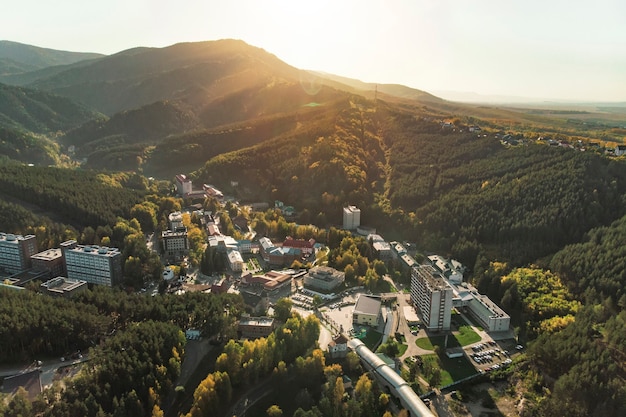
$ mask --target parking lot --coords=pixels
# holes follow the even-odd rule
[[[503,344],[491,340],[489,341],[485,341],[466,347],[466,355],[472,360],[472,362],[477,369],[487,372],[498,369],[511,363],[512,361],[511,356],[512,356],[525,348],[521,345],[516,345],[510,348],[511,350],[505,348]],[[510,341],[506,347],[509,347]]]

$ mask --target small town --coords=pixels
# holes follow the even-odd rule
[[[509,365],[512,357],[523,348],[516,340],[508,314],[464,279],[465,267],[457,261],[434,254],[427,255],[422,263],[416,262],[414,246],[407,242],[386,241],[376,230],[360,223],[361,210],[354,206],[344,207],[341,229],[366,240],[371,247],[374,259],[399,266],[400,271],[410,277],[407,284],[396,282],[387,273],[383,277],[389,292],[374,292],[362,285],[347,287],[345,273],[327,266],[328,247],[315,241],[288,237],[282,242],[256,236],[245,217],[239,215],[232,220],[248,239],[237,240],[221,233],[217,217],[197,206],[168,214],[169,228],[159,235],[146,235],[146,245],[162,257],[163,274],[161,282],[147,282],[137,293],[155,297],[164,292],[175,294],[198,292],[213,294],[229,293],[241,295],[251,314],[241,318],[236,326],[239,339],[253,339],[270,336],[278,324],[272,312],[281,299],[288,299],[293,310],[302,316],[315,315],[320,321],[319,348],[327,352],[331,360],[341,360],[350,351],[355,352],[380,383],[412,415],[431,415],[429,409],[439,396],[452,393],[456,385]],[[39,292],[52,297],[71,297],[91,286],[119,286],[123,281],[121,251],[117,248],[94,245],[80,245],[74,240],[62,242],[59,247],[39,252],[35,236],[0,233],[0,267],[6,276],[0,286],[17,291],[23,290],[34,282],[41,282]],[[73,374],[90,357],[79,350],[44,365],[39,359],[25,370],[4,370],[3,392],[10,393],[23,386],[34,397],[59,377]],[[193,213],[199,216],[206,232],[205,247],[218,253],[226,267],[224,272],[208,275],[187,264],[190,247],[187,228],[183,224],[183,216]],[[424,360],[444,349],[446,384],[442,386],[441,373],[432,381],[421,380],[425,387],[436,387],[418,395],[400,375],[405,367],[423,366]],[[191,179],[180,173],[175,179],[176,191],[181,198],[215,199],[223,206],[225,199],[221,191],[211,185],[204,184],[201,191],[193,191]],[[208,343],[199,330],[190,327],[184,331],[189,344]],[[294,216],[295,209],[277,201],[274,208],[286,216]],[[391,345],[392,349],[381,352],[379,348]],[[293,268],[296,264],[310,266],[306,268]],[[257,209],[270,208],[262,204]]]

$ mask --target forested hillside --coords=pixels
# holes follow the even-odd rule
[[[267,199],[278,199],[307,209],[315,215],[321,213],[331,222],[340,223],[340,205],[354,204],[365,208],[362,221],[382,229],[389,238],[417,239],[419,246],[451,254],[472,268],[479,253],[517,265],[522,265],[557,251],[565,245],[579,241],[592,228],[608,224],[625,214],[622,197],[626,190],[626,170],[622,161],[612,160],[597,154],[533,144],[509,148],[493,138],[441,127],[438,123],[381,103],[375,108],[371,102],[356,99],[337,109],[333,126],[318,124],[317,130],[306,130],[265,142],[250,148],[216,156],[194,175],[201,181],[222,185],[233,179],[248,187],[256,183]]]
[[[134,48],[82,65],[74,65],[66,70],[38,80],[29,86],[60,94],[87,105],[109,115],[121,111],[135,108],[158,101],[189,97],[197,106],[199,101],[213,100],[235,91],[266,84],[270,81],[287,77],[297,80],[298,71],[261,49],[236,40],[222,40],[210,42],[183,43],[164,48]]]
[[[146,186],[140,181],[133,184],[133,177],[126,177],[124,189],[119,183],[95,172],[43,167],[33,167],[9,165],[0,167],[0,193],[27,202],[54,213],[63,218],[66,223],[83,227],[88,225],[94,227],[101,225],[114,224],[117,215],[128,219],[131,207],[141,200],[141,188]]]
[[[298,83],[289,82],[257,86],[221,97],[209,103],[205,100],[197,105],[191,104],[194,100],[156,102],[137,109],[117,113],[110,118],[94,120],[68,132],[58,139],[64,144],[76,146],[76,159],[87,158],[86,166],[90,168],[100,168],[132,170],[148,165],[157,170],[164,166],[182,171],[195,169],[212,157],[225,152],[247,148],[268,139],[274,139],[283,133],[321,122],[316,119],[320,113],[326,113],[345,100],[346,94],[325,87],[313,97],[307,94]],[[191,162],[196,164],[190,169]]]
[[[0,84],[0,127],[29,131],[36,133],[45,133],[65,130],[79,125],[93,118],[97,117],[97,113],[78,104],[67,98],[37,90]]]
[[[170,195],[173,174],[190,172],[196,188],[210,182],[242,203],[279,200],[296,208],[298,224],[289,223],[276,211],[247,215],[257,234],[283,239],[289,233],[329,243],[328,264],[343,270],[348,280],[376,290],[383,274],[402,275],[374,257],[368,242],[331,227],[341,223],[341,207],[351,203],[362,209],[361,223],[375,228],[387,240],[406,240],[424,252],[435,252],[462,262],[475,286],[510,313],[516,336],[531,348],[508,373],[509,391],[522,390],[528,416],[590,415],[621,415],[625,414],[626,290],[626,159],[613,156],[584,134],[586,127],[566,136],[574,122],[561,120],[552,127],[545,114],[527,114],[513,121],[509,110],[455,105],[414,90],[385,85],[377,101],[354,93],[354,88],[373,86],[355,83],[344,92],[339,82],[308,82],[299,71],[260,49],[230,40],[156,48],[137,48],[93,61],[31,73],[37,87],[69,96],[111,115],[105,117],[67,99],[32,89],[0,86],[0,231],[36,234],[41,247],[53,247],[66,238],[119,247],[123,251],[125,284],[138,290],[147,278],[161,277],[162,265],[157,255],[147,250],[145,234],[167,229],[167,215],[189,202]],[[207,298],[204,294],[155,298],[95,290],[67,303],[2,293],[6,319],[0,329],[0,344],[9,359],[60,352],[94,344],[112,331],[120,331],[97,349],[97,366],[57,396],[59,408],[32,412],[41,415],[110,415],[116,408],[129,415],[159,415],[160,397],[170,390],[183,354],[178,328],[198,327],[207,334],[233,336],[232,320],[244,309],[238,297]],[[258,343],[228,343],[214,370],[189,397],[190,416],[225,410],[226,404],[215,399],[264,378],[275,366],[284,383],[288,378],[281,354],[293,362],[315,343],[314,320],[300,322],[295,316],[276,334]],[[318,384],[338,370],[324,369],[318,352],[296,362],[296,380],[306,385],[305,370],[314,370]],[[203,234],[187,218],[193,249],[189,260],[207,265]],[[319,410],[344,409],[363,410],[360,405],[329,396]],[[623,128],[601,128],[593,134],[607,143],[623,137]],[[239,214],[234,204],[218,215],[223,232],[235,234],[229,212]],[[134,392],[128,382],[113,387],[116,373],[128,374],[140,384]],[[14,161],[39,165],[83,166],[76,169],[20,165]],[[557,140],[540,140],[538,132],[545,132]],[[469,125],[482,125],[482,132],[469,132]],[[217,212],[218,202],[208,200],[206,206]],[[132,346],[127,354],[119,352],[121,345]],[[329,378],[325,388],[341,386]],[[148,182],[148,175],[169,180]],[[389,100],[383,91],[401,98]],[[226,306],[234,316],[223,315]]]
[[[97,113],[77,104],[66,98],[40,91],[0,84],[0,155],[20,162],[41,165],[57,165],[60,161],[60,147],[54,139],[59,132],[75,127],[88,120],[98,117]]]
[[[384,180],[385,154],[371,118],[364,114],[372,109],[361,109],[356,96],[355,101],[346,101],[335,108],[326,123],[317,121],[292,133],[247,149],[220,155],[210,160],[196,175],[201,181],[221,183],[229,179],[234,179],[251,188],[255,185],[265,193],[266,198],[276,198],[292,203],[297,202],[313,213],[324,212],[330,216],[339,216],[331,210],[348,201],[368,205],[373,202],[374,192],[383,190]]]

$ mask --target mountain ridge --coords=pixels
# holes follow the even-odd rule
[[[88,52],[75,52],[58,50],[34,46],[12,41],[4,40],[0,40],[0,59],[6,59],[24,65],[28,66],[33,69],[40,69],[52,66],[71,64],[84,60],[100,58],[106,55]]]

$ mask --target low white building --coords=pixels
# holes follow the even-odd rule
[[[331,358],[344,358],[347,354],[348,350],[347,346],[348,340],[346,337],[341,334],[336,335],[329,344],[328,347],[329,354]]]
[[[468,311],[475,319],[479,321],[486,331],[491,332],[508,331],[510,326],[510,316],[486,296],[481,294],[475,293],[472,300],[468,303]]]
[[[381,299],[377,297],[373,297],[360,293],[353,311],[353,323],[364,325],[368,325],[376,328],[380,322],[381,316]]]
[[[227,251],[227,255],[229,266],[231,270],[236,272],[244,270],[243,269],[243,259],[241,253],[237,250],[231,249]]]
[[[345,274],[330,267],[324,266],[319,266],[310,269],[304,277],[303,281],[305,287],[317,289],[324,291],[330,291],[342,284],[345,280]]]

